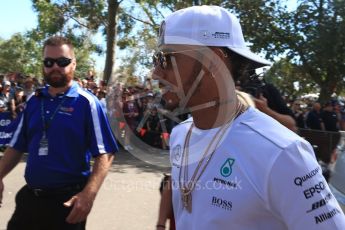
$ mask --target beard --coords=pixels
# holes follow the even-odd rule
[[[72,74],[64,74],[58,71],[53,71],[49,73],[44,73],[44,79],[46,83],[55,88],[61,88],[66,87],[71,80],[72,80],[73,76],[70,75]]]

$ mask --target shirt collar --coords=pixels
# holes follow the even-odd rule
[[[77,82],[73,81],[72,84],[72,86],[68,89],[66,93],[62,94],[59,94],[56,96],[60,97],[58,96],[66,95],[68,97],[76,97],[78,96],[78,92],[79,84]],[[48,85],[46,85],[42,91],[42,92],[45,97],[49,97],[51,95],[48,92],[48,90],[50,86]]]

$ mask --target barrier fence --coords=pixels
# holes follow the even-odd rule
[[[302,137],[306,139],[313,147],[315,152],[315,154],[318,160],[322,160],[325,163],[330,163],[332,154],[336,149],[341,140],[341,132],[334,132],[317,130],[307,129],[299,129],[298,134]]]
[[[16,119],[13,120],[10,112],[1,112],[0,115],[0,147],[3,147],[7,145],[10,141],[12,137],[14,132],[18,125],[22,114],[19,114]]]
[[[322,161],[326,163],[330,163],[332,153],[333,153],[337,146],[342,140],[341,136],[345,136],[345,131],[335,132],[326,131],[307,129],[299,129],[298,134],[309,142],[313,146],[317,159]],[[10,141],[17,126],[20,120],[21,114],[13,121],[10,112],[2,112],[0,115],[0,147],[6,146]]]

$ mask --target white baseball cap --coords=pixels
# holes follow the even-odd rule
[[[236,16],[232,14],[222,7],[216,6],[210,6],[204,5],[202,6],[194,6],[179,10],[171,14],[162,22],[159,33],[159,46],[167,44],[193,45],[204,46],[226,47],[238,54],[250,60],[256,68],[272,64],[270,62],[251,52],[245,43],[240,23]]]
[[[7,80],[4,80],[3,83],[4,86],[11,86],[11,82]]]

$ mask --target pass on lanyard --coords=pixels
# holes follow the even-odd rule
[[[43,126],[43,134],[40,141],[39,146],[38,155],[41,156],[47,156],[48,154],[48,144],[47,131],[49,127],[50,124],[55,116],[57,112],[61,107],[66,98],[67,97],[64,97],[59,104],[53,114],[49,117],[47,121],[46,120],[44,114],[44,104],[43,99],[42,97],[41,104],[41,114]]]

